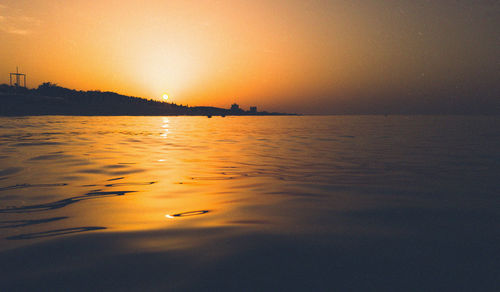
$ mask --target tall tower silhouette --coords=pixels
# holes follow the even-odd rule
[[[10,73],[10,86],[21,87],[26,87],[26,74],[19,73],[18,68],[17,66],[16,68],[16,73]],[[21,84],[21,79],[23,82],[23,84]],[[13,76],[14,78],[14,85],[13,82]],[[22,79],[20,78],[23,77]]]

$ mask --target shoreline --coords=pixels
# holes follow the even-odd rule
[[[46,116],[50,115],[71,116],[206,116],[210,117],[215,116],[284,116],[299,115],[294,113],[285,113],[261,111],[245,111],[235,104],[231,109],[227,109],[207,106],[186,106],[135,97],[125,96],[110,92],[71,92],[66,94],[43,95],[39,93],[37,94],[22,94],[0,93],[0,116],[10,117],[17,116]]]

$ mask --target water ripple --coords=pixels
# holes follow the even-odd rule
[[[0,177],[2,177],[6,176],[20,172],[20,171],[24,169],[20,167],[11,167],[1,170],[0,171]]]
[[[0,228],[14,228],[23,227],[31,225],[39,224],[56,221],[66,219],[69,217],[54,217],[52,218],[39,219],[29,220],[16,220],[4,221],[0,221]]]
[[[87,227],[79,227],[60,229],[45,231],[41,232],[33,233],[22,234],[14,236],[6,237],[7,240],[22,240],[40,238],[46,237],[50,237],[64,235],[78,233],[90,231],[101,230],[106,229],[106,227],[93,226],[89,226]]]
[[[103,197],[118,196],[122,196],[128,193],[136,192],[134,191],[115,191],[111,192],[91,192],[81,196],[77,196],[53,202],[42,204],[30,205],[19,207],[11,207],[0,209],[0,213],[21,213],[36,212],[57,209],[85,200],[99,198]]]
[[[57,183],[53,184],[19,184],[11,186],[4,187],[0,188],[0,191],[10,190],[14,189],[31,188],[46,187],[50,187],[65,186],[68,184],[64,183]]]
[[[207,213],[211,211],[209,210],[199,210],[197,211],[191,211],[179,213],[171,215],[168,214],[164,217],[171,218],[186,217],[193,216],[202,215]]]

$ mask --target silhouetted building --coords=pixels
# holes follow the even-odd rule
[[[240,109],[238,104],[235,103],[231,105],[231,111],[239,111]]]
[[[254,107],[250,107],[250,113],[256,113],[257,111],[257,107],[253,106]]]
[[[230,109],[229,112],[233,115],[241,115],[245,113],[245,111],[244,110],[240,108],[238,104],[234,103],[235,104],[232,104]]]

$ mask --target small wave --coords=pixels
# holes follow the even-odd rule
[[[126,186],[143,185],[151,185],[156,183],[158,182],[152,181],[150,182],[136,182],[120,183],[116,183],[103,185],[106,187]]]
[[[192,180],[206,180],[210,181],[223,180],[231,180],[235,178],[232,176],[214,176],[212,177],[191,177]]]
[[[107,228],[105,227],[93,226],[90,226],[86,227],[78,227],[61,229],[45,231],[41,232],[33,233],[22,234],[14,236],[8,237],[5,239],[10,240],[16,240],[31,239],[56,236],[85,232],[89,231],[102,230]]]
[[[173,218],[184,217],[201,215],[205,214],[211,211],[209,210],[198,210],[196,211],[190,211],[174,214],[170,215],[168,214],[164,216],[168,218]]]
[[[103,168],[110,169],[119,169],[126,168],[129,166],[121,164],[116,164],[118,165],[109,165],[103,166]]]
[[[31,225],[39,224],[44,223],[66,219],[69,217],[55,217],[51,218],[40,219],[30,220],[18,220],[4,221],[0,221],[0,228],[12,228],[23,227]]]
[[[34,157],[29,159],[31,161],[48,160],[52,160],[64,158],[70,157],[69,155],[59,154],[49,154],[47,155],[42,155]]]
[[[116,178],[109,179],[106,181],[114,181],[123,179],[126,177],[120,177]]]
[[[266,220],[235,220],[233,221],[228,221],[229,224],[235,224],[250,225],[267,224],[271,223],[270,222]]]
[[[57,183],[55,184],[34,184],[36,185],[30,184],[19,184],[11,186],[4,187],[0,188],[0,192],[1,191],[16,189],[28,188],[37,187],[52,187],[65,186],[68,184],[64,183]]]
[[[21,147],[26,146],[44,146],[59,145],[63,145],[66,143],[56,142],[36,142],[30,143],[22,142],[24,143],[19,143],[12,145],[15,146]]]
[[[0,209],[0,213],[21,213],[36,212],[57,209],[85,200],[104,197],[118,196],[122,196],[128,193],[136,192],[134,191],[122,191],[106,192],[96,191],[94,192],[90,192],[84,195],[69,198],[53,202],[42,204],[30,205],[19,207],[11,207]]]
[[[0,171],[0,177],[2,177],[6,176],[20,172],[20,171],[24,169],[20,167],[11,167],[1,170]]]

